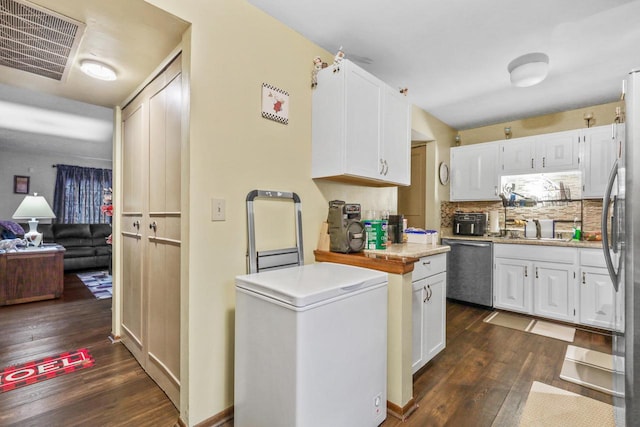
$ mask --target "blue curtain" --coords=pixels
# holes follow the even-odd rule
[[[54,193],[53,210],[56,216],[55,222],[60,223],[109,223],[111,218],[100,211],[103,203],[103,190],[112,187],[112,170],[58,164]]]

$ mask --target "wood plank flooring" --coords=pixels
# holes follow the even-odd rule
[[[166,396],[144,372],[122,344],[111,344],[107,338],[110,333],[111,300],[96,300],[74,274],[65,275],[65,292],[62,299],[0,307],[0,368],[83,347],[87,347],[97,362],[93,367],[0,394],[0,426],[175,426],[179,413]],[[382,427],[465,426],[517,426],[532,382],[539,381],[609,403],[612,399],[607,395],[561,380],[559,376],[567,343],[561,341],[481,322],[490,312],[485,309],[447,302],[447,348],[414,376],[414,394],[419,407],[405,423],[389,416]],[[574,345],[610,353],[611,337],[578,329]],[[234,426],[231,420],[224,427]]]
[[[482,321],[490,312],[489,310],[455,303],[447,302],[447,348],[414,376],[414,396],[419,406],[406,422],[388,417],[382,427],[411,426],[517,426],[533,381],[539,381],[611,404],[611,396],[561,380],[559,376],[568,342],[563,341],[489,324]],[[573,345],[611,353],[611,336],[604,335],[577,329]]]
[[[81,348],[87,348],[95,360],[95,366],[0,394],[0,426],[6,426],[175,426],[179,413],[167,397],[146,374],[124,346],[120,343],[112,344],[108,338],[111,331],[111,299],[96,300],[75,274],[66,274],[63,298],[59,299],[0,307],[0,369],[12,365],[22,363]]]

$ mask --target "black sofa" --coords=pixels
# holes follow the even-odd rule
[[[111,245],[107,244],[106,239],[112,232],[111,224],[38,224],[38,231],[43,234],[43,243],[56,243],[62,245],[66,250],[64,254],[64,271],[91,269],[111,269],[111,258],[112,250]],[[28,224],[19,223],[26,233],[29,229]]]

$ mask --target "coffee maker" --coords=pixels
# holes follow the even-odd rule
[[[334,252],[345,253],[359,252],[364,249],[366,242],[366,235],[364,227],[361,221],[361,209],[360,204],[348,203],[338,200],[329,201],[328,225],[330,238],[330,251]]]

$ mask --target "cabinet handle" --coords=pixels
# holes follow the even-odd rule
[[[388,164],[386,160],[384,160],[384,167],[385,167],[384,171],[384,175],[386,176],[388,172]]]
[[[138,231],[140,227],[140,223],[139,220],[137,220],[133,222],[133,227],[135,227]]]
[[[494,186],[494,195],[497,196],[498,196],[498,186]]]
[[[583,272],[582,275],[582,283],[585,284],[586,284],[586,272]]]
[[[153,221],[150,225],[149,223],[149,228],[153,230],[155,233],[157,230],[157,225],[156,221]]]
[[[538,271],[538,267],[536,267],[535,270],[535,278],[539,278]]]
[[[383,159],[379,159],[380,161],[380,169],[379,174],[383,175],[384,171],[384,163]]]
[[[433,291],[430,287],[430,285],[427,286],[429,291],[429,296],[428,300],[430,301],[430,299],[431,299],[433,295]]]
[[[534,166],[534,160],[535,159],[531,158],[531,167],[533,170]]]
[[[431,261],[423,261],[423,262],[422,264],[426,266],[426,265],[430,265],[431,263]]]
[[[425,298],[423,299],[423,303],[426,303],[428,301],[429,295],[428,297],[428,292],[426,286],[424,286],[423,289],[425,293]]]
[[[543,168],[547,167],[546,166],[546,157],[543,157]]]
[[[526,277],[528,277],[528,266],[525,266],[524,275]]]

